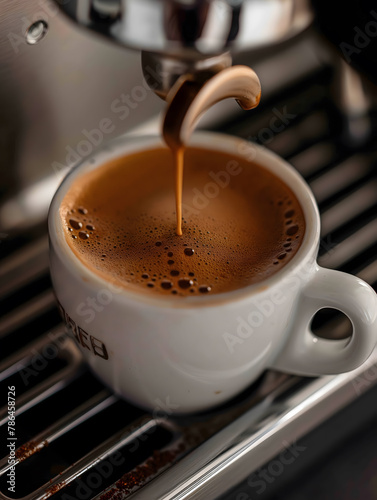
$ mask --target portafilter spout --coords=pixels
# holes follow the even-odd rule
[[[179,76],[200,72],[211,75],[231,65],[231,53],[256,50],[288,39],[299,33],[311,23],[313,16],[310,0],[55,0],[64,12],[77,23],[127,47],[142,51],[143,72],[150,86],[160,97],[165,98],[168,92]]]

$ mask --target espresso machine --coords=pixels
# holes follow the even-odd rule
[[[64,174],[87,154],[83,144],[105,117],[113,124],[103,136],[104,141],[119,135],[158,134],[169,91],[180,76],[188,74],[204,79],[235,63],[253,67],[262,82],[261,106],[247,114],[231,101],[222,102],[206,113],[198,127],[232,134],[263,145],[288,160],[309,183],[321,211],[322,231],[319,264],[358,275],[373,286],[377,286],[377,219],[376,74],[377,11],[369,0],[361,0],[355,5],[348,2],[315,0],[20,0],[11,3],[0,0],[0,131],[0,447],[0,498],[48,499],[194,499],[223,500],[329,498],[376,499],[375,439],[377,375],[377,353],[353,372],[316,378],[297,377],[270,371],[232,401],[210,412],[184,417],[172,417],[167,400],[151,414],[122,401],[91,374],[73,340],[66,334],[54,300],[49,276],[46,220],[49,203]],[[328,309],[318,312],[311,325],[315,334],[329,340],[350,338],[350,323],[346,316]],[[14,476],[7,459],[8,387],[15,387],[17,446]],[[15,492],[9,490],[8,480],[15,480]]]

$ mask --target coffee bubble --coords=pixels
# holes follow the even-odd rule
[[[70,218],[69,223],[73,229],[79,230],[80,229],[83,227],[83,224],[80,222],[73,219],[71,219]]]
[[[163,280],[161,283],[161,287],[165,290],[169,290],[173,287],[173,283],[171,281],[167,280]]]
[[[186,289],[192,286],[193,286],[194,282],[189,278],[182,278],[178,280],[178,286],[183,289]]]
[[[298,232],[299,228],[297,225],[295,225],[290,227],[286,230],[286,234],[290,236],[294,235]]]

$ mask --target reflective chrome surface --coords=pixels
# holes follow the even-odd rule
[[[235,53],[254,50],[277,43],[292,37],[304,30],[312,22],[313,14],[309,0],[110,0],[55,0],[72,20],[124,46],[145,51],[142,62],[144,75],[148,75],[147,66],[151,66],[157,77],[153,77],[151,86],[159,96],[165,98],[168,91],[180,75],[209,69],[213,72],[219,71],[219,56],[226,61],[228,51]]]
[[[293,36],[308,26],[312,19],[312,12],[308,0],[110,0],[55,0],[62,9],[76,22],[119,43],[136,49],[173,55],[184,58],[194,50],[204,56],[218,54],[230,47],[237,52],[272,44]]]
[[[310,381],[305,388],[299,389],[293,394],[276,402],[274,398],[279,395],[278,391],[269,395],[265,400],[248,411],[209,440],[203,445],[170,469],[168,473],[163,474],[130,498],[141,500],[200,500],[205,499],[214,500],[249,476],[251,472],[265,464],[301,437],[355,399],[357,395],[355,379],[370,381],[369,373],[377,368],[377,350],[372,357],[365,365],[350,373],[333,377],[324,377]],[[368,388],[377,383],[374,379]]]
[[[180,58],[168,55],[143,51],[141,56],[143,73],[146,81],[150,87],[160,98],[165,99],[173,86],[182,75],[194,75],[197,80],[205,80],[211,76],[232,65],[232,58],[230,53],[226,52],[209,57],[203,58],[201,54],[195,52],[190,54],[190,58]]]

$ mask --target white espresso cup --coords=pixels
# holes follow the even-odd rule
[[[304,375],[336,374],[354,369],[367,359],[376,345],[377,335],[377,296],[371,287],[359,278],[340,272],[319,267],[316,261],[320,236],[320,218],[314,197],[305,181],[288,163],[268,150],[237,138],[215,133],[200,132],[193,135],[191,145],[208,150],[223,151],[261,165],[283,180],[295,194],[304,212],[306,228],[302,243],[296,254],[285,266],[263,281],[234,291],[197,297],[168,297],[133,291],[114,286],[93,272],[78,259],[67,244],[59,211],[62,200],[74,180],[80,175],[116,158],[140,151],[164,146],[159,138],[116,139],[78,165],[63,181],[52,202],[49,215],[50,255],[52,281],[62,315],[94,373],[119,395],[139,406],[152,410],[167,404],[170,412],[183,413],[205,410],[224,402],[241,392],[268,368]],[[352,338],[344,340],[327,340],[314,336],[311,330],[312,317],[322,308],[335,308],[347,315],[353,326]]]

